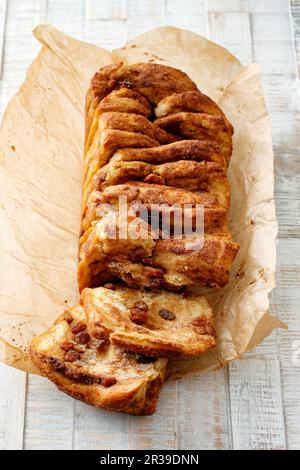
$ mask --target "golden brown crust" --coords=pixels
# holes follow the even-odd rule
[[[215,141],[219,146],[228,164],[230,159],[232,151],[232,134],[225,122],[224,118],[220,115],[219,116],[199,113],[179,112],[158,119],[154,122],[157,126],[172,134],[185,138],[192,139],[206,139]]]
[[[114,238],[107,237],[111,221],[109,212],[95,226],[91,226],[88,236],[81,239],[78,278],[80,290],[86,287],[100,285],[115,278],[121,279],[131,286],[136,287],[147,287],[151,288],[164,287],[172,289],[176,289],[191,285],[222,286],[227,285],[229,274],[229,269],[238,249],[238,245],[232,242],[229,233],[223,232],[206,233],[203,239],[195,236],[180,238],[154,239],[153,234],[147,224],[140,219],[133,216],[128,225],[133,222],[139,221],[140,227],[139,235],[132,238],[118,239],[121,228],[125,226],[120,218],[117,222],[117,232]],[[218,223],[222,223],[222,216],[219,211],[215,214],[209,209],[209,221],[204,224],[214,224],[218,231]],[[112,218],[113,225],[116,219]]]
[[[214,195],[222,206],[228,209],[229,205],[229,187],[226,173],[216,164],[212,162],[199,162],[181,160],[174,162],[157,165],[147,163],[139,161],[112,161],[98,171],[93,180],[92,191],[104,191],[106,187],[121,184],[127,183],[131,181],[142,181],[146,183],[158,184],[183,189],[190,191],[205,192],[209,195]]]
[[[151,108],[147,100],[140,95],[140,94],[126,88],[121,88],[121,89],[113,91],[109,94],[98,104],[98,100],[94,99],[92,89],[88,91],[86,99],[86,124],[85,147],[85,152],[87,152],[93,141],[96,132],[98,128],[99,119],[101,115],[107,112],[132,113],[148,117],[151,113]]]
[[[223,118],[229,131],[233,134],[233,128],[227,119],[225,115],[219,106],[210,98],[199,91],[186,91],[188,92],[175,93],[164,98],[158,105],[155,109],[155,114],[158,118],[166,116],[170,114],[181,112],[194,112],[207,114],[214,115],[221,115]]]
[[[148,102],[153,105],[158,103],[160,100],[174,92],[181,92],[191,90],[196,90],[196,86],[189,78],[186,74],[174,68],[157,64],[149,64],[140,63],[127,66],[120,64],[111,65],[104,67],[98,72],[94,76],[91,82],[91,86],[88,92],[86,102],[86,139],[91,141],[88,137],[95,113],[96,115],[101,111],[98,107],[101,103],[111,92],[117,95],[120,88],[123,94],[132,95],[128,98],[140,103],[143,107],[141,114],[148,116],[147,107]],[[140,113],[136,109],[137,103],[134,104],[134,108],[129,107],[132,105],[126,103],[127,95],[117,110],[122,111]],[[105,103],[105,110],[116,110],[117,100],[115,100],[113,109]],[[133,111],[128,110],[133,108]]]
[[[56,384],[58,388],[71,396],[94,406],[135,414],[150,414],[154,412],[160,390],[163,383],[166,365],[166,359],[148,360],[130,353],[112,344],[106,339],[95,339],[87,334],[87,320],[84,308],[80,304],[69,310],[68,314],[72,320],[70,324],[62,314],[49,330],[35,338],[31,344],[30,353],[33,361],[43,374]],[[78,325],[84,325],[84,331],[73,333]]]
[[[171,67],[158,64],[144,63],[138,63],[128,66],[121,64],[105,67],[95,74],[92,80],[91,87],[94,97],[99,101],[103,99],[108,93],[114,89],[124,87],[137,91],[151,103],[156,104],[164,98],[175,92],[176,93],[191,90],[196,90],[197,88],[194,82],[183,72],[177,69]]]
[[[100,127],[95,135],[94,140],[86,156],[83,174],[83,207],[85,206],[89,193],[89,188],[90,182],[98,169],[105,165],[116,150],[125,147],[143,148],[156,146],[158,142],[150,137],[141,133],[122,130],[108,129],[100,130]]]
[[[157,147],[140,149],[130,148],[131,149],[124,148],[119,150],[112,156],[111,161],[143,161],[148,163],[159,164],[171,162],[175,162],[180,160],[201,161],[209,161],[217,163],[221,168],[226,169],[226,163],[224,157],[221,153],[219,146],[215,142],[207,140],[183,140]]]
[[[108,288],[85,289],[79,304],[61,314],[51,327],[33,340],[30,349],[31,358],[42,374],[49,378],[58,388],[71,396],[94,406],[140,415],[150,414],[154,412],[164,378],[168,357],[190,358],[200,355],[215,345],[215,335],[212,312],[207,302],[203,297],[192,295],[188,297],[170,292],[147,292],[120,286],[112,286]]]
[[[175,357],[189,358],[198,356],[215,345],[215,332],[213,326],[213,320],[211,308],[203,297],[192,295],[187,298],[183,295],[165,291],[160,291],[155,293],[122,287],[117,287],[113,290],[103,288],[85,289],[82,296],[84,307],[87,313],[89,332],[92,337],[100,337],[104,329],[109,332],[111,342],[127,350],[156,357]]]

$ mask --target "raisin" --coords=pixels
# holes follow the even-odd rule
[[[64,350],[64,351],[68,351],[74,348],[74,344],[73,343],[68,341],[64,341],[60,346],[60,348]]]
[[[156,263],[155,263],[151,257],[147,257],[142,259],[142,263],[148,266],[156,268],[160,268],[160,266]]]
[[[159,315],[164,319],[170,321],[175,320],[176,316],[174,313],[167,309],[164,308],[159,310]]]
[[[69,362],[73,362],[79,359],[80,357],[80,353],[76,351],[72,350],[71,350],[67,352],[66,353],[64,357],[65,361]]]
[[[158,280],[161,284],[162,280],[161,277],[157,277],[159,276],[163,276],[164,274],[164,270],[160,268],[152,267],[148,266],[145,268],[145,272],[148,277],[151,278],[149,282],[154,281],[154,282],[158,282]]]
[[[138,262],[140,262],[145,256],[145,251],[143,247],[138,247],[138,248],[134,250],[134,251],[130,253],[130,259],[133,263]]]
[[[80,321],[81,322],[79,322],[71,328],[72,333],[76,334],[85,330],[86,328],[86,324]]]
[[[107,341],[102,340],[104,341],[100,341],[96,347],[97,352],[100,354],[104,352],[108,345]]]
[[[111,377],[105,377],[107,378],[102,378],[101,381],[101,385],[103,385],[105,387],[109,387],[115,384],[116,384],[117,380],[115,378]]]
[[[148,318],[148,316],[147,311],[139,309],[140,308],[131,308],[130,313],[131,311],[131,313],[130,317],[132,321],[138,325],[140,325],[146,322]]]
[[[185,289],[182,294],[183,296],[183,298],[188,298],[189,297],[189,293],[188,290]]]
[[[75,338],[76,342],[80,344],[84,344],[88,343],[89,339],[90,339],[90,335],[86,332],[81,332],[77,334]]]

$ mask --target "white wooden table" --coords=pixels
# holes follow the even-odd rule
[[[1,71],[0,102],[1,111],[23,80],[27,67],[39,48],[31,33],[32,27],[41,22],[51,23],[66,33],[107,48],[122,46],[126,39],[154,27],[166,24],[186,28],[206,36],[230,49],[243,63],[258,62],[261,66],[263,82],[272,124],[275,157],[277,214],[279,223],[277,287],[271,296],[272,311],[289,324],[289,331],[277,331],[258,348],[242,359],[215,373],[171,383],[164,388],[157,412],[153,417],[133,417],[94,409],[59,392],[47,381],[0,365],[0,449],[263,449],[300,449],[300,228],[299,95],[300,29],[300,0],[44,0],[0,0],[0,49]]]

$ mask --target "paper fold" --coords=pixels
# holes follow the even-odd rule
[[[105,50],[66,36],[51,26],[43,25],[34,29],[34,35],[42,43],[42,49],[29,68],[25,82],[7,107],[0,131],[0,259],[1,286],[0,291],[0,360],[11,366],[37,373],[28,356],[28,345],[34,335],[48,327],[64,308],[74,303],[78,298],[76,279],[78,241],[80,218],[81,180],[84,128],[84,98],[90,80],[95,71],[106,64],[122,61],[129,63],[141,61],[162,63],[184,70],[196,83],[200,90],[218,102],[234,126],[234,149],[229,171],[231,190],[230,228],[234,239],[242,246],[233,265],[229,286],[209,295],[215,311],[219,343],[214,350],[193,361],[171,361],[169,372],[173,377],[187,373],[216,369],[257,345],[277,327],[286,327],[283,323],[269,313],[268,293],[273,289],[276,258],[275,243],[277,228],[273,191],[273,158],[270,126],[257,66],[253,64],[245,67],[225,49],[193,33],[171,27],[158,28],[130,41],[126,46],[111,53]]]

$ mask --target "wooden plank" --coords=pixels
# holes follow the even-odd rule
[[[293,32],[295,44],[295,48],[297,60],[298,76],[299,78],[300,74],[300,0],[292,0],[290,1],[292,20]]]
[[[211,0],[206,3],[208,22],[209,35],[210,39],[228,48],[232,53],[238,57],[240,61],[246,64],[250,63],[252,60],[252,53],[251,30],[249,13],[247,9],[248,1],[231,1],[223,2]]]
[[[5,52],[2,63],[2,78],[0,102],[0,108],[2,111],[13,94],[14,94],[24,79],[26,69],[38,51],[39,45],[32,35],[32,29],[39,21],[39,7],[40,5],[38,0],[29,0],[22,2],[15,0],[10,0],[7,5],[6,23],[5,30]]]
[[[84,29],[85,1],[86,0],[76,0],[76,2],[69,0],[47,0],[46,22],[51,24],[59,29],[65,33],[78,39],[83,39]]]
[[[300,398],[299,394],[300,374],[300,319],[299,315],[300,295],[300,239],[283,239],[279,241],[279,257],[277,277],[278,286],[276,290],[275,303],[276,313],[288,324],[289,330],[280,332],[280,348],[281,370],[283,381],[282,385],[288,444],[289,449],[300,449]]]
[[[101,450],[105,449],[110,450],[123,450],[128,448],[128,415],[120,413],[116,413],[100,409],[96,409],[92,407],[77,401],[75,404],[74,431],[74,435],[73,448],[83,450]]]
[[[157,409],[155,415],[144,417],[129,417],[128,428],[128,445],[130,449],[157,449],[155,450],[164,449],[169,450],[180,449],[178,439],[177,418],[178,418],[176,409],[177,397],[177,383],[173,381],[165,384],[162,390]]]
[[[233,430],[233,448],[246,450],[273,449],[286,449],[284,422],[281,399],[280,366],[278,360],[268,360],[245,359],[232,362],[229,367],[230,373],[230,399],[232,419],[234,423]]]
[[[84,36],[84,40],[88,42],[109,50],[112,50],[116,48],[121,47],[126,43],[127,36],[126,27],[126,22],[123,20],[86,20],[85,23]]]
[[[191,0],[187,2],[183,2],[182,0],[166,0],[165,7],[165,18],[166,24],[190,30],[198,34],[205,36],[207,35],[207,20],[205,8],[205,0]]]
[[[165,4],[164,0],[145,0],[142,2],[138,0],[127,0],[127,31],[128,39],[131,39],[136,36],[156,27],[165,25]]]
[[[48,0],[40,0],[39,3],[39,17],[38,24],[43,24],[47,23],[47,16],[48,4]]]
[[[251,12],[266,13],[272,12],[277,13],[282,13],[288,6],[289,0],[275,0],[277,1],[271,0],[248,0],[249,8]]]
[[[24,418],[25,408],[26,386],[26,374],[14,369],[1,364],[0,367],[0,450],[19,450],[23,448],[23,440]]]
[[[238,12],[248,12],[248,1],[242,0],[226,0],[224,3],[224,0],[205,0],[205,4],[207,12],[214,12],[218,13],[223,12],[223,13]]]
[[[299,236],[300,232],[299,203],[299,163],[296,149],[299,147],[299,97],[294,47],[294,41],[289,8],[289,1],[278,3],[274,9],[274,2],[265,2],[258,8],[255,2],[250,2],[250,7],[253,43],[253,59],[261,64],[262,80],[266,95],[266,99],[271,119],[275,157],[275,185],[277,200],[277,212],[279,224],[279,236],[284,237]],[[270,30],[277,33],[270,34]]]
[[[170,382],[163,388],[160,399],[157,412],[153,416],[138,417],[115,413],[103,410],[97,410],[89,406],[79,402],[75,402],[74,440],[73,448],[82,450],[87,449],[99,450],[106,449],[110,450],[115,449],[177,449],[176,414],[176,382]]]
[[[121,47],[125,44],[127,36],[126,27],[127,6],[125,1],[114,1],[104,0],[100,2],[95,0],[86,1],[86,6],[84,24],[84,39],[89,42],[109,50],[119,47]]]
[[[119,20],[126,19],[127,13],[127,7],[126,0],[111,0],[107,1],[107,0],[102,1],[96,0],[86,0],[86,19],[89,20]]]
[[[203,375],[194,375],[178,381],[177,386],[178,392],[176,413],[178,426],[177,433],[178,445],[178,449],[229,449],[232,447],[231,438],[231,427],[229,409],[228,376],[226,367],[218,371]]]
[[[299,431],[300,427],[299,404],[297,389],[299,382],[299,364],[292,361],[297,346],[297,342],[300,338],[299,297],[299,245],[299,240],[293,240],[287,237],[299,237],[300,231],[299,203],[300,197],[299,182],[300,167],[297,148],[299,147],[299,87],[294,48],[294,40],[288,0],[279,2],[264,2],[259,6],[254,2],[250,3],[254,59],[261,62],[263,82],[271,118],[275,156],[275,190],[277,205],[277,212],[280,226],[279,235],[285,239],[279,240],[278,267],[278,286],[274,295],[275,313],[289,324],[289,332],[281,331],[279,335],[279,356],[281,360],[282,385],[283,399],[286,423],[287,444],[290,449],[299,448]],[[276,34],[269,33],[276,30]]]
[[[4,50],[5,38],[5,29],[7,10],[7,0],[1,0],[0,3],[0,79],[2,79],[2,66]]]
[[[39,450],[53,450],[58,449],[63,450],[72,448],[74,418],[74,400],[58,390],[51,382],[44,378],[28,374],[28,380],[26,406],[24,444],[24,449]]]

